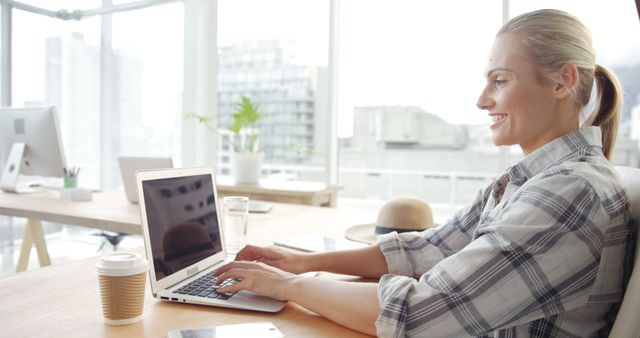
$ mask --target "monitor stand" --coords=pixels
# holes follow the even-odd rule
[[[44,187],[34,187],[22,186],[18,184],[18,177],[21,170],[25,148],[26,147],[25,143],[14,143],[9,154],[5,167],[2,172],[2,176],[0,178],[0,189],[6,192],[21,193],[30,193],[41,192],[45,190]]]

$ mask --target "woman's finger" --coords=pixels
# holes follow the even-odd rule
[[[213,274],[216,276],[220,275],[226,271],[234,267],[245,267],[250,266],[256,264],[255,262],[247,261],[232,261],[216,269]]]
[[[255,262],[239,261],[241,262],[234,261],[223,266],[218,269],[214,272],[214,276],[219,277],[215,284],[215,285],[219,285],[222,281],[232,277],[229,276],[229,272],[234,269],[253,270],[265,270],[264,264]]]
[[[238,279],[235,283],[228,285],[218,289],[218,293],[236,292],[241,290],[250,289],[253,284],[252,280],[256,272],[252,270],[245,269],[239,268],[234,268],[227,271],[223,276],[225,280],[231,278]],[[216,284],[222,281],[218,280]]]
[[[249,289],[248,286],[248,282],[246,279],[242,279],[244,280],[219,288],[218,291],[220,293],[232,293],[237,292],[243,290]]]
[[[275,247],[262,247],[256,246],[248,245],[236,255],[236,260],[249,260],[251,261],[265,259],[269,259],[273,260],[282,259],[283,257],[282,251]]]
[[[232,263],[228,263],[220,267],[213,271],[212,275],[215,277],[218,277],[231,268],[235,262],[230,262]]]
[[[246,245],[245,247],[238,252],[235,258],[236,261],[249,260],[255,260],[260,258],[261,256],[260,247],[255,246],[251,245]]]

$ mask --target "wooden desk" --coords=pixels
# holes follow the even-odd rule
[[[218,192],[221,196],[238,195],[247,196],[252,199],[285,203],[300,204],[335,208],[337,205],[337,195],[341,187],[336,185],[328,185],[322,182],[294,181],[263,179],[257,184],[235,184],[234,179],[229,176],[218,176],[216,179]]]
[[[367,337],[314,314],[290,302],[281,312],[273,314],[158,301],[151,296],[148,283],[142,321],[131,325],[123,326],[111,326],[104,324],[100,304],[98,280],[94,270],[98,257],[81,260],[21,273],[9,278],[0,279],[0,298],[2,302],[0,309],[1,336],[15,337],[166,337],[166,333],[173,329],[265,321],[271,321],[287,337]],[[276,204],[272,212],[265,214],[250,214],[248,235],[250,244],[268,245],[277,237],[308,234],[342,235],[345,228],[353,224],[370,222],[376,215],[370,211],[348,210]]]
[[[131,234],[141,234],[140,216],[138,206],[130,203],[126,199],[123,191],[108,191],[93,193],[93,201],[75,202],[64,201],[59,198],[60,191],[56,190],[49,190],[41,193],[17,194],[0,192],[0,214],[17,217],[23,217],[28,219],[24,234],[22,247],[16,270],[21,272],[26,269],[32,245],[35,246],[41,266],[46,266],[51,264],[42,229],[41,221],[45,221],[83,226],[110,231]]]

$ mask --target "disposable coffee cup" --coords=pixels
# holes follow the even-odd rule
[[[141,321],[144,302],[146,278],[148,267],[147,260],[137,253],[112,253],[102,257],[96,265],[96,273],[98,273],[102,307],[105,323],[112,325],[126,325]]]

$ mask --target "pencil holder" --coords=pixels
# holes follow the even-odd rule
[[[64,188],[77,188],[78,178],[77,176],[64,176],[64,182],[63,184]]]

